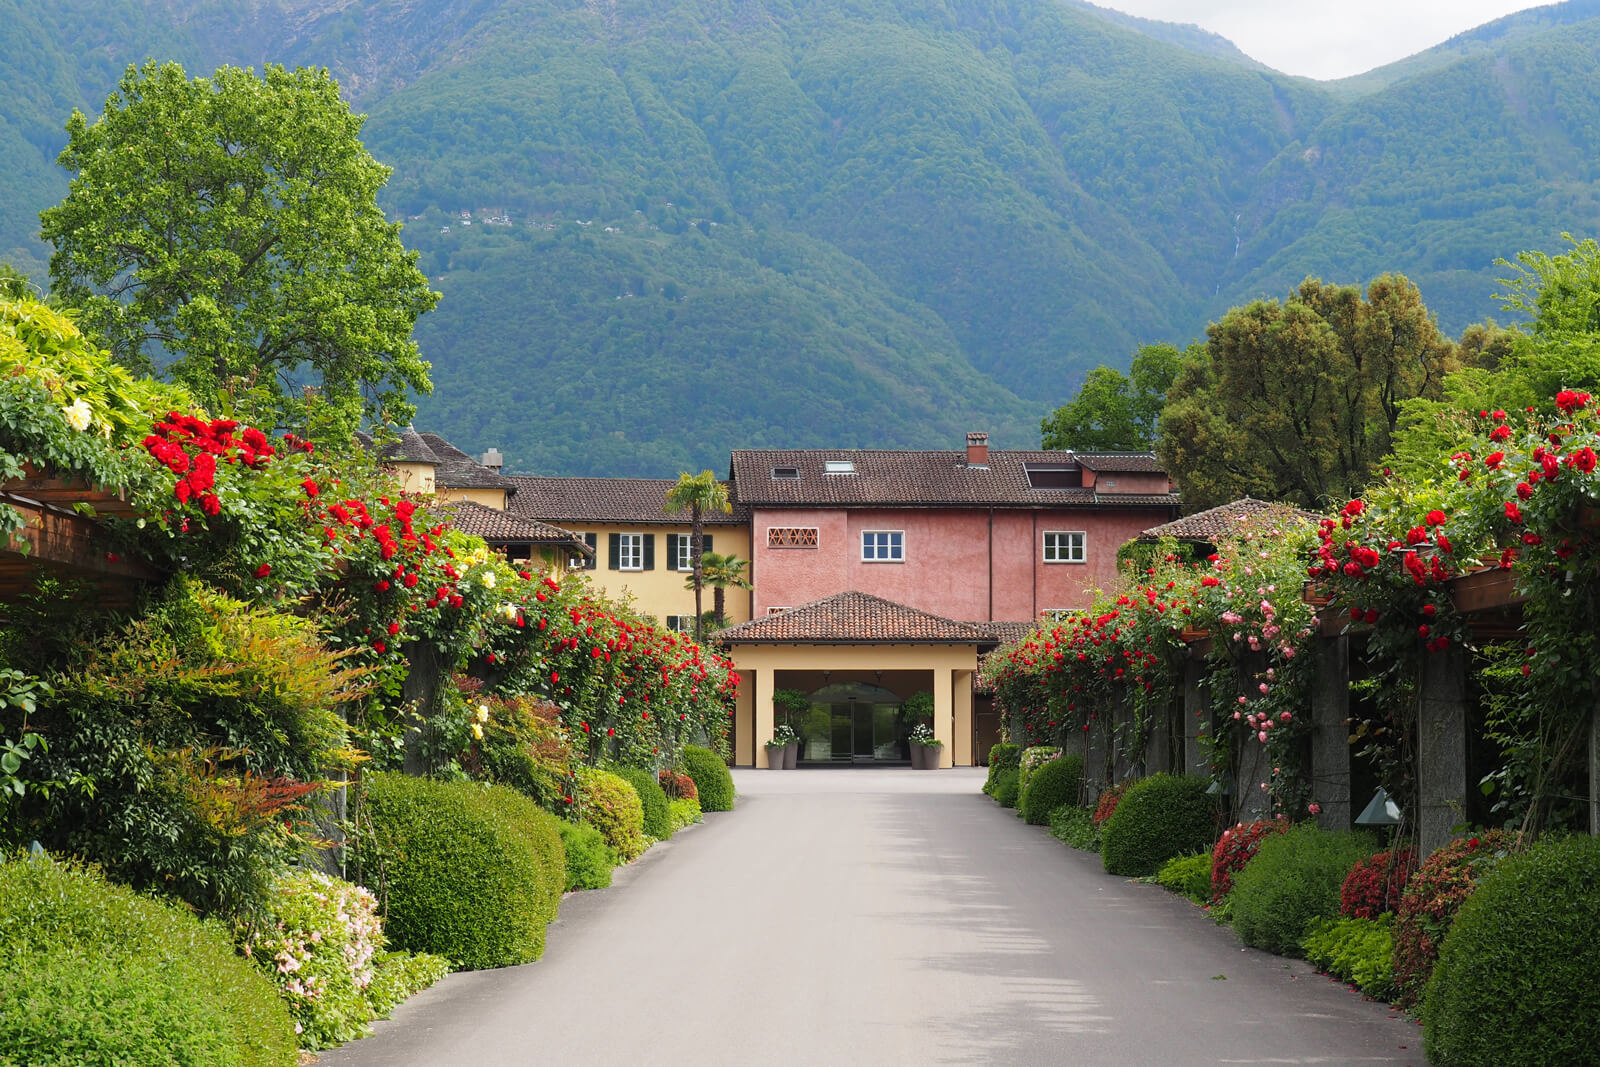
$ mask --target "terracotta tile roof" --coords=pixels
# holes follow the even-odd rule
[[[408,425],[400,433],[399,439],[387,442],[377,453],[381,462],[407,462],[437,464],[441,461],[423,440],[413,426]],[[358,443],[364,449],[371,450],[377,447],[374,438],[367,433],[358,431],[355,436]]]
[[[511,479],[480,463],[436,434],[424,433],[419,435],[423,443],[438,458],[435,473],[436,485],[443,488],[478,488],[515,490],[515,486]]]
[[[864,593],[852,591],[838,594],[720,631],[714,639],[725,644],[773,643],[889,643],[989,644],[993,640],[976,625],[959,622]]]
[[[465,533],[478,536],[492,543],[516,542],[567,546],[591,556],[593,551],[577,533],[546,523],[522,517],[469,501],[459,501],[442,506],[453,514],[453,526]]]
[[[1247,497],[1144,530],[1139,540],[1155,540],[1163,537],[1212,543],[1219,537],[1224,537],[1246,525],[1256,527],[1265,524],[1291,523],[1315,525],[1322,516],[1290,505],[1264,501]]]
[[[508,509],[518,515],[559,523],[589,522],[687,525],[690,520],[687,512],[669,514],[665,509],[666,491],[678,483],[676,479],[618,478],[573,478],[509,476],[517,491],[508,501]],[[705,526],[746,525],[749,520],[749,510],[735,503],[732,513],[713,512],[703,515]]]
[[[965,450],[737,450],[732,453],[732,483],[739,502],[753,506],[874,506],[990,505],[999,506],[1088,505],[1177,506],[1177,494],[1115,493],[1080,487],[1032,488],[1027,469],[1040,466],[1069,470],[1075,466],[1099,471],[1162,472],[1154,454],[1077,454],[1069,452],[989,450],[987,466],[968,466]],[[827,462],[850,462],[852,473],[827,473]],[[776,477],[773,471],[793,469],[793,477]]]
[[[992,641],[999,644],[1011,644],[1016,643],[1035,631],[1039,625],[1039,621],[984,621],[970,624],[982,632]]]

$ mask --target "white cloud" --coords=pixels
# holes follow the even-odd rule
[[[1103,6],[1148,18],[1195,24],[1227,38],[1251,57],[1283,72],[1321,79],[1337,78],[1360,73],[1429,48],[1456,34],[1518,10],[1542,5],[1521,0],[1238,0],[1092,0]]]

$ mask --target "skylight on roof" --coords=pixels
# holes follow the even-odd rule
[[[772,467],[772,477],[775,479],[799,479],[799,469],[796,467],[780,467]]]
[[[824,460],[824,474],[852,474],[856,472],[853,460]]]

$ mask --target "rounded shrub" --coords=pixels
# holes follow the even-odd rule
[[[606,888],[611,885],[613,869],[617,862],[616,855],[599,831],[587,823],[578,823],[562,820],[558,825],[566,856],[566,875],[565,888],[569,891]]]
[[[1382,851],[1355,865],[1346,877],[1340,892],[1340,914],[1347,917],[1372,919],[1393,912],[1399,903],[1406,884],[1416,866],[1412,849],[1401,848]]]
[[[613,772],[628,781],[638,795],[643,808],[643,834],[658,840],[667,840],[675,830],[670,814],[667,796],[654,774],[647,770],[634,767],[614,767]]]
[[[1292,824],[1285,818],[1259,820],[1248,823],[1240,823],[1224,831],[1214,847],[1212,855],[1212,903],[1221,903],[1232,890],[1233,880],[1254,856],[1262,841],[1270,835],[1286,831]]]
[[[708,812],[733,811],[735,794],[732,777],[724,760],[711,750],[696,746],[685,746],[682,752],[683,769],[694,782],[702,811]]]
[[[687,774],[668,768],[658,772],[658,782],[669,800],[688,799],[698,801],[698,791],[693,779]]]
[[[1350,869],[1375,851],[1371,839],[1360,833],[1322,831],[1313,824],[1301,824],[1281,833],[1267,835],[1246,867],[1234,878],[1231,904],[1236,935],[1244,944],[1281,955],[1299,957],[1310,920],[1338,917],[1340,889]]]
[[[1026,822],[1035,825],[1047,825],[1051,812],[1062,805],[1075,803],[1080,789],[1083,775],[1083,758],[1076,754],[1064,754],[1044,762],[1034,772],[1021,792],[1020,809]]]
[[[604,770],[588,769],[579,773],[583,818],[596,828],[623,862],[631,862],[646,850],[648,843],[645,839],[643,804],[633,786],[624,778]]]
[[[1020,771],[1016,768],[1010,768],[1001,771],[997,778],[993,795],[995,800],[1004,808],[1015,808],[1019,800],[1020,784]]]
[[[37,1067],[122,1063],[178,1063],[200,1067],[290,1067],[297,1063],[297,1040],[289,1011],[273,984],[235,951],[232,941],[217,923],[198,920],[192,913],[108,883],[97,872],[70,861],[13,856],[0,861],[0,936],[5,946],[0,967],[0,1060]]]
[[[524,795],[508,787],[466,782],[440,782],[388,773],[368,775],[361,783],[355,856],[363,882],[380,893],[389,941],[397,948],[440,955],[460,969],[479,969],[527,963],[542,955],[546,925],[554,918],[566,880],[567,864],[557,819]]]
[[[1219,806],[1216,799],[1206,793],[1211,781],[1203,776],[1159,773],[1133,782],[1103,826],[1101,855],[1107,873],[1135,877],[1154,875],[1165,861],[1190,852],[1210,849],[1216,836]]]
[[[1408,881],[1397,910],[1393,929],[1395,942],[1395,980],[1401,1006],[1412,1006],[1422,997],[1441,947],[1461,905],[1470,897],[1480,879],[1486,876],[1515,844],[1515,834],[1498,830],[1456,840],[1430,854]]]
[[[1035,771],[1046,763],[1052,761],[1060,755],[1062,750],[1059,746],[1039,745],[1024,749],[1020,755],[1018,766],[1020,771],[1019,792],[1025,794]]]
[[[988,752],[988,771],[983,791],[993,796],[999,774],[1005,770],[1018,768],[1021,750],[1019,745],[1007,743],[996,743]]]
[[[1486,876],[1461,908],[1443,945],[1423,1002],[1425,1051],[1430,1061],[1445,1067],[1521,1067],[1527,1065],[1595,1063],[1600,1053],[1600,984],[1596,975],[1595,945],[1600,944],[1600,838],[1578,837],[1539,843],[1524,854],[1508,857]]]

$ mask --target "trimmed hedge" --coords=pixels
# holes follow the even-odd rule
[[[994,795],[995,787],[1000,773],[1008,769],[1017,769],[1019,765],[1021,746],[1008,743],[998,743],[991,747],[988,756],[988,772],[983,790],[987,794]]]
[[[586,769],[578,774],[583,818],[596,828],[623,862],[630,862],[643,854],[649,845],[644,836],[644,809],[638,793],[625,778],[604,770]]]
[[[361,783],[355,856],[363,882],[378,891],[386,919],[386,933],[393,947],[443,956],[459,969],[483,969],[531,962],[543,953],[546,925],[554,918],[566,880],[567,865],[558,820],[511,787],[464,782],[439,782],[390,773],[368,775]]]
[[[1102,827],[1102,857],[1105,870],[1114,875],[1137,877],[1153,875],[1170,858],[1211,847],[1216,836],[1219,807],[1216,798],[1207,795],[1210,779],[1196,775],[1178,776],[1160,773],[1138,780],[1129,788]]]
[[[1480,884],[1458,913],[1443,945],[1423,1002],[1424,1046],[1430,1061],[1445,1067],[1521,1067],[1527,1065],[1594,1063],[1600,1050],[1600,982],[1597,978],[1596,944],[1600,944],[1600,838],[1577,837],[1538,843],[1523,854],[1507,857]]]
[[[1156,873],[1157,883],[1172,892],[1184,895],[1195,903],[1203,905],[1209,903],[1211,895],[1211,854],[1205,850],[1173,858],[1165,862]]]
[[[1371,839],[1363,834],[1322,831],[1312,824],[1301,824],[1282,833],[1268,835],[1260,844],[1254,857],[1235,878],[1231,898],[1235,933],[1243,944],[1281,955],[1298,957],[1311,919],[1338,917],[1340,889],[1349,870],[1376,850]]]
[[[1004,808],[1015,808],[1019,799],[1020,785],[1020,771],[1015,768],[1003,769],[997,778],[993,795],[995,800]]]
[[[1061,754],[1062,750],[1060,746],[1050,745],[1036,745],[1024,749],[1020,754],[1018,766],[1020,772],[1019,785],[1019,795],[1025,794],[1033,775],[1038,768],[1051,761]]]
[[[683,769],[695,783],[701,810],[705,812],[731,811],[734,807],[735,795],[733,780],[725,761],[713,751],[697,746],[685,746],[682,752]]]
[[[597,829],[587,823],[578,823],[562,820],[558,826],[565,851],[566,861],[565,890],[573,891],[605,888],[611,886],[613,869],[618,861],[616,854]]]
[[[1083,776],[1083,758],[1076,754],[1064,754],[1045,762],[1035,770],[1022,790],[1019,807],[1026,822],[1033,825],[1047,825],[1052,811],[1064,804],[1076,803]]]
[[[639,796],[643,809],[643,834],[658,840],[668,840],[674,831],[668,805],[668,798],[658,782],[656,775],[650,771],[634,767],[619,766],[610,769],[615,773],[629,782]]]
[[[297,1041],[289,1011],[272,983],[236,952],[230,937],[215,922],[202,922],[183,909],[110,884],[95,869],[47,857],[6,857],[0,864],[0,980],[0,1062],[41,1067],[73,1067],[84,1064],[178,1064],[209,1067],[292,1067],[297,1063]]]

